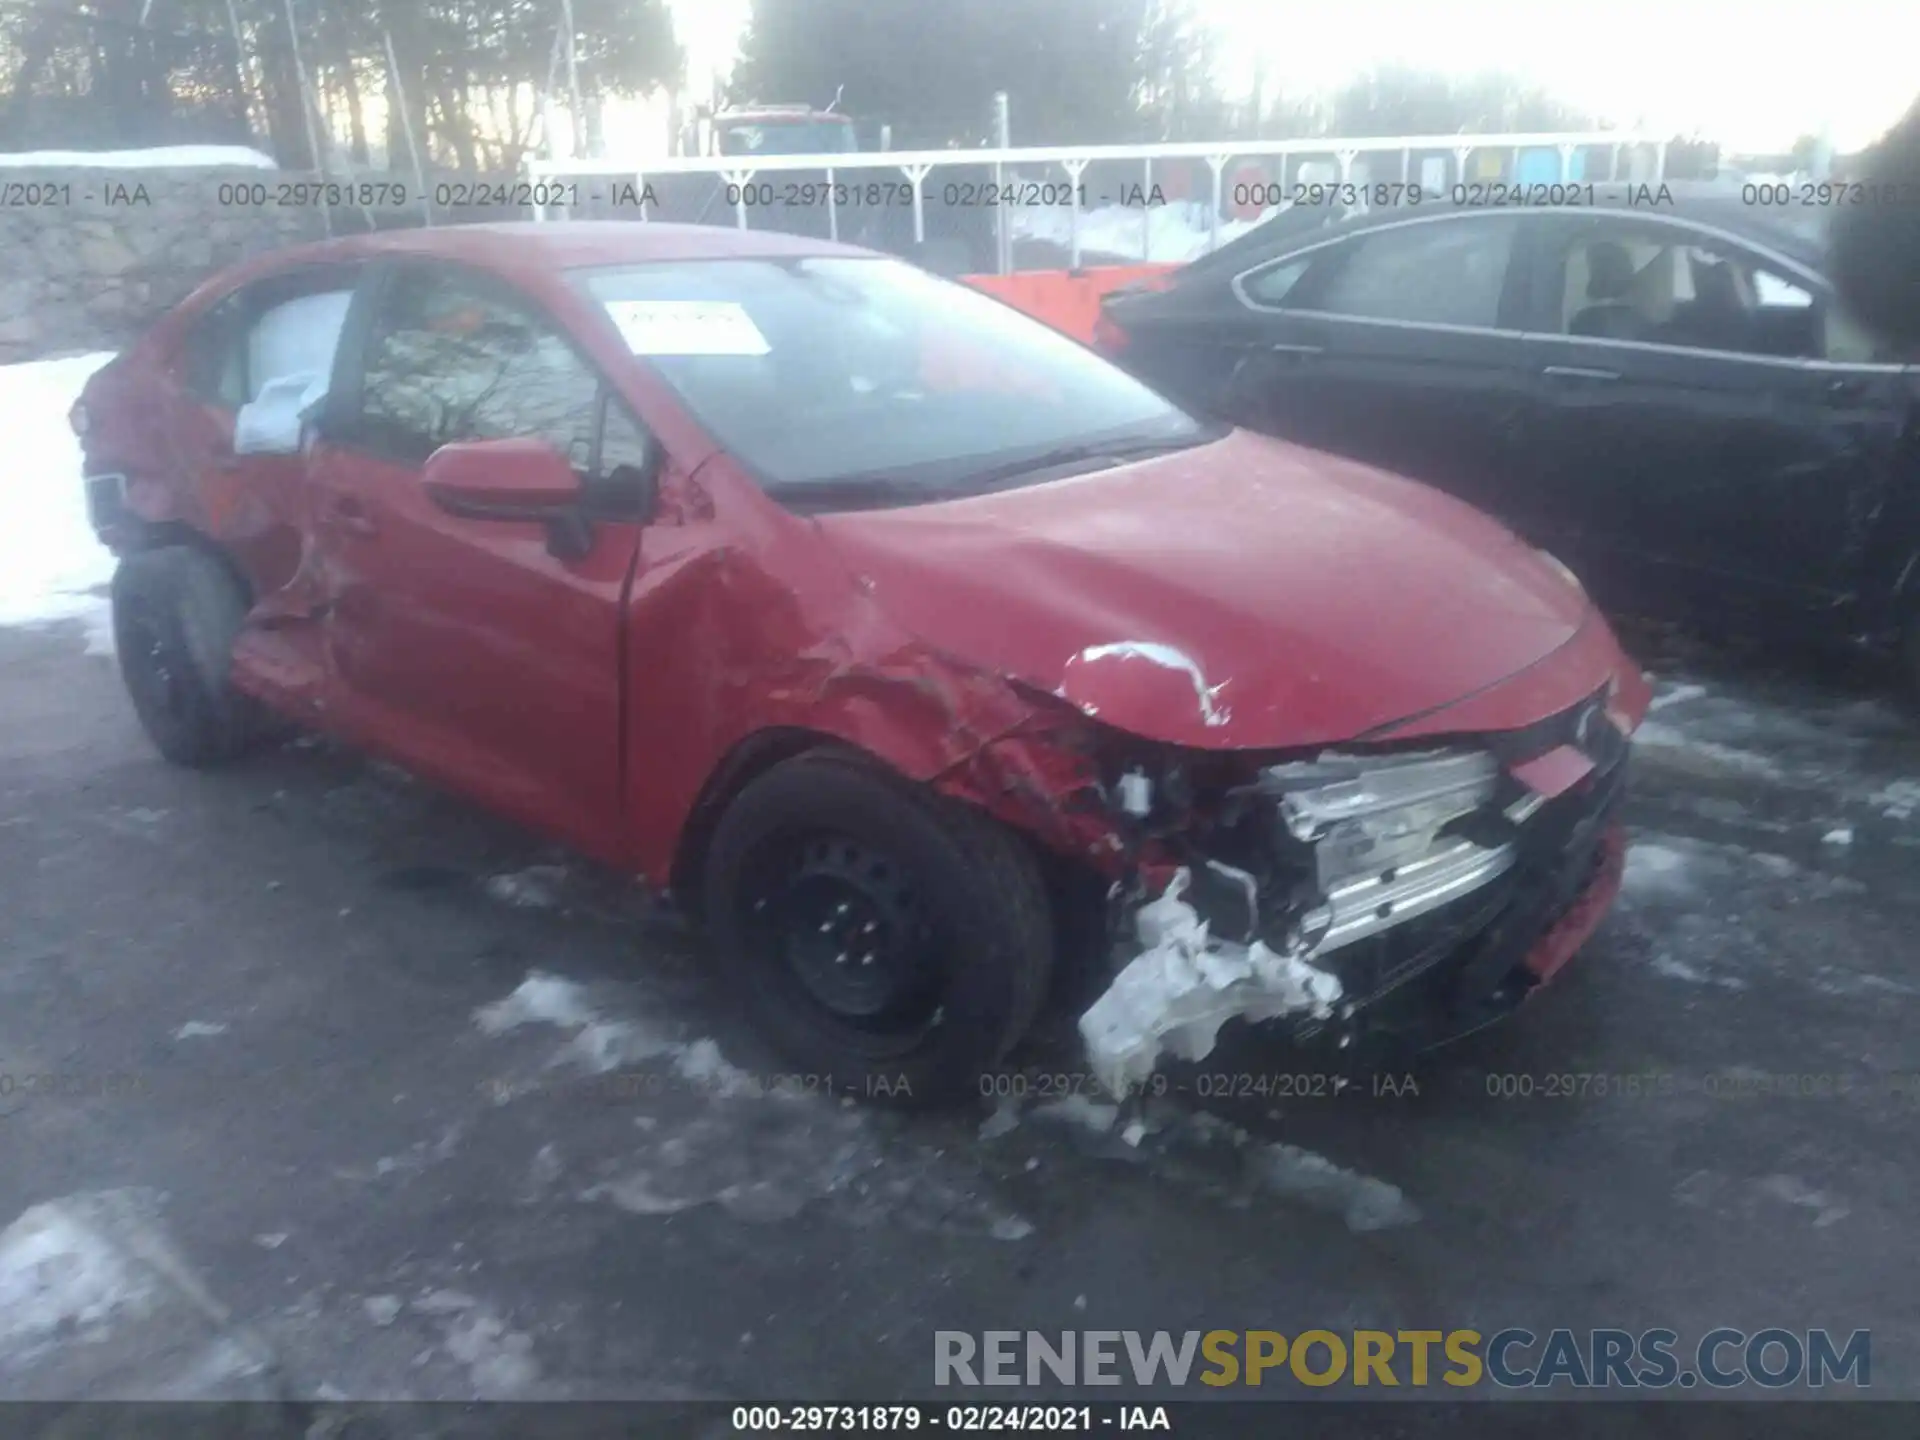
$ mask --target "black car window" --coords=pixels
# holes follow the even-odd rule
[[[654,447],[648,435],[625,407],[616,400],[607,406],[601,433],[597,468],[601,475],[608,475],[623,466],[645,470],[653,459]]]
[[[1315,254],[1269,266],[1245,277],[1241,283],[1244,294],[1255,303],[1266,305],[1280,305],[1319,255]]]
[[[191,327],[180,349],[180,375],[188,391],[205,402],[235,412],[250,399],[246,364],[245,291],[230,295],[218,302]]]
[[[1547,272],[1557,287],[1559,332],[1571,336],[1625,340],[1764,357],[1868,361],[1877,356],[1873,341],[1824,301],[1805,278],[1734,245],[1689,229],[1608,218],[1578,226],[1563,240]]]
[[[457,441],[528,437],[543,438],[585,474],[593,456],[601,379],[548,317],[456,272],[409,267],[396,274],[383,299],[368,349],[358,430],[362,443],[400,460],[421,464],[438,446]]]
[[[1494,216],[1397,225],[1356,236],[1338,271],[1312,305],[1315,310],[1358,318],[1492,328],[1496,325],[1518,223],[1512,216]]]

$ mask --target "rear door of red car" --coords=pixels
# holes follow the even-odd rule
[[[569,457],[593,489],[620,465],[650,466],[656,447],[562,326],[532,300],[482,272],[444,263],[408,260],[385,264],[342,340],[349,356],[337,376],[308,465],[314,500],[313,538],[330,601],[323,635],[337,693],[336,727],[418,770],[593,853],[614,854],[620,838],[621,613],[642,530],[635,507],[596,506],[585,554],[562,556],[550,552],[546,526],[534,520],[457,517],[428,499],[420,470],[434,449],[449,442],[538,436]]]
[[[235,443],[238,414],[270,381],[299,372],[323,373],[332,365],[343,316],[362,270],[358,264],[329,262],[296,265],[250,281],[221,298],[197,317],[152,379],[165,392],[166,441],[151,448],[153,463],[170,465],[179,517],[218,540],[245,573],[254,601],[249,624],[235,645],[235,673],[243,686],[296,713],[309,713],[324,699],[325,672],[314,628],[317,600],[304,559],[308,506],[304,458],[298,454],[237,453]]]

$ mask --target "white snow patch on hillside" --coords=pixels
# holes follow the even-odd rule
[[[91,593],[111,581],[115,560],[95,539],[86,514],[80,447],[66,416],[88,378],[113,356],[108,352],[0,367],[0,436],[4,436],[8,462],[0,471],[0,625],[36,625],[75,619],[87,625],[89,652],[112,653],[108,606],[103,594]]]
[[[249,147],[217,145],[187,145],[101,151],[45,150],[41,151],[0,153],[0,167],[87,167],[121,169],[147,169],[225,166],[265,169],[279,169],[273,158]]]

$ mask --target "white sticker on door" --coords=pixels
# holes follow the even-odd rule
[[[742,306],[734,302],[680,301],[614,301],[605,302],[607,310],[635,355],[666,356],[761,356],[771,352],[768,342]]]

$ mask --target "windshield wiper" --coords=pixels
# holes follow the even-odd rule
[[[1186,449],[1199,442],[1193,437],[1183,437],[1079,443],[1059,446],[1032,456],[971,473],[963,483],[972,492],[1043,471],[1093,461],[1123,462]]]
[[[938,487],[882,475],[769,484],[765,493],[796,513],[807,514],[869,508],[880,508],[903,503],[925,503],[958,497],[968,492],[950,487]]]

